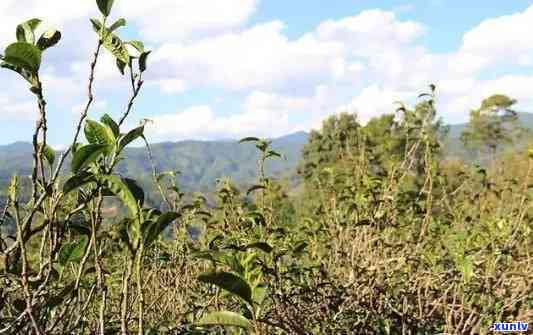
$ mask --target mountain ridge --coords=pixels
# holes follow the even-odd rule
[[[173,142],[169,141],[150,144],[158,172],[173,170],[181,172],[178,181],[187,191],[206,191],[214,188],[217,178],[228,177],[238,184],[246,185],[252,183],[257,177],[257,162],[259,154],[253,143],[239,143],[237,139],[211,140],[205,141],[192,139]],[[309,132],[299,131],[271,139],[273,149],[283,154],[284,159],[267,162],[267,173],[279,177],[294,178],[297,165],[301,158],[301,152],[309,137]],[[28,142],[20,141],[0,146],[0,186],[5,187],[13,174],[24,175],[31,175],[31,155],[34,147]],[[117,172],[138,179],[143,179],[147,184],[151,174],[151,166],[148,161],[148,157],[144,147],[127,148],[124,154],[126,158],[117,166]],[[467,154],[458,138],[466,126],[466,123],[449,125],[448,139],[445,144],[449,156],[463,156]],[[533,129],[533,114],[520,112],[518,117],[522,125],[527,128]]]

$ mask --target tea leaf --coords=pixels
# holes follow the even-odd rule
[[[196,325],[201,326],[229,326],[243,328],[248,330],[252,328],[252,324],[248,319],[241,315],[230,311],[220,311],[218,312],[212,312],[204,316]]]
[[[97,144],[88,144],[77,149],[72,160],[71,165],[71,169],[73,173],[76,173],[90,164],[96,161],[106,150],[108,148],[107,145]]]
[[[210,273],[201,274],[197,279],[203,282],[215,285],[239,297],[253,306],[252,295],[252,290],[249,284],[245,280],[238,276],[228,272],[214,272]]]
[[[96,0],[97,4],[98,7],[101,13],[105,16],[109,16],[114,2],[114,0]]]

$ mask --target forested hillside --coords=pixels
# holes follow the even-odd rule
[[[151,145],[156,166],[159,171],[180,171],[178,181],[183,188],[188,191],[211,191],[215,189],[215,181],[222,177],[229,177],[236,183],[243,186],[252,184],[255,179],[256,174],[258,154],[253,145],[239,144],[237,140],[228,141],[190,141],[159,143],[155,143]],[[279,178],[293,180],[298,179],[296,168],[302,157],[302,149],[308,139],[308,133],[299,132],[272,140],[272,147],[283,154],[283,159],[267,162],[267,172]],[[7,186],[11,176],[15,174],[22,176],[31,174],[31,163],[32,147],[30,143],[19,142],[13,144],[0,146],[0,185]],[[145,182],[149,182],[151,172],[151,168],[145,148],[127,148],[124,153],[124,159],[117,167],[118,171],[125,176],[135,177]],[[466,124],[449,125],[449,131],[444,142],[444,150],[447,156],[463,158],[472,156],[460,141],[461,132],[465,129]],[[522,127],[533,130],[533,114],[527,113],[517,113]],[[516,141],[513,145],[503,146],[502,149],[521,148],[526,141]]]

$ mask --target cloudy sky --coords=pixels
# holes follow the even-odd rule
[[[518,100],[520,111],[533,111],[533,1],[519,0],[494,1],[410,0],[369,1],[359,0],[116,0],[112,19],[126,17],[129,26],[118,33],[125,39],[141,39],[152,51],[145,86],[131,119],[132,126],[144,117],[154,120],[148,131],[151,141],[174,141],[184,139],[204,139],[237,138],[250,135],[272,137],[316,127],[324,117],[340,111],[357,112],[362,121],[394,110],[393,102],[400,100],[410,103],[431,83],[437,84],[440,115],[450,124],[467,121],[469,108],[477,107],[482,98],[494,93],[508,94]],[[0,0],[0,49],[14,41],[15,24],[36,16],[44,20],[43,28],[56,27],[63,32],[63,39],[57,47],[45,54],[41,74],[49,107],[50,142],[57,147],[67,143],[84,101],[89,59],[97,41],[87,18],[99,16],[93,0]],[[0,144],[30,139],[36,116],[36,104],[24,83],[7,70],[0,73]],[[97,68],[96,101],[90,115],[95,119],[105,112],[117,117],[122,114],[130,92],[127,80],[119,75],[110,57],[103,57]]]

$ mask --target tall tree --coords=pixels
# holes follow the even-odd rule
[[[329,165],[346,159],[353,156],[358,149],[361,125],[358,122],[356,114],[348,113],[340,113],[342,114],[332,116],[323,121],[322,127],[320,131],[313,130],[310,134],[308,142],[302,150],[303,161],[299,171],[305,178],[309,178],[316,172]]]
[[[501,94],[495,94],[483,100],[480,108],[470,111],[470,119],[468,125],[461,135],[461,140],[467,148],[480,152],[484,151],[489,154],[492,159],[496,153],[499,146],[503,144],[510,144],[515,140],[520,130],[518,126],[518,117],[516,111],[511,107],[516,104],[516,100]]]

